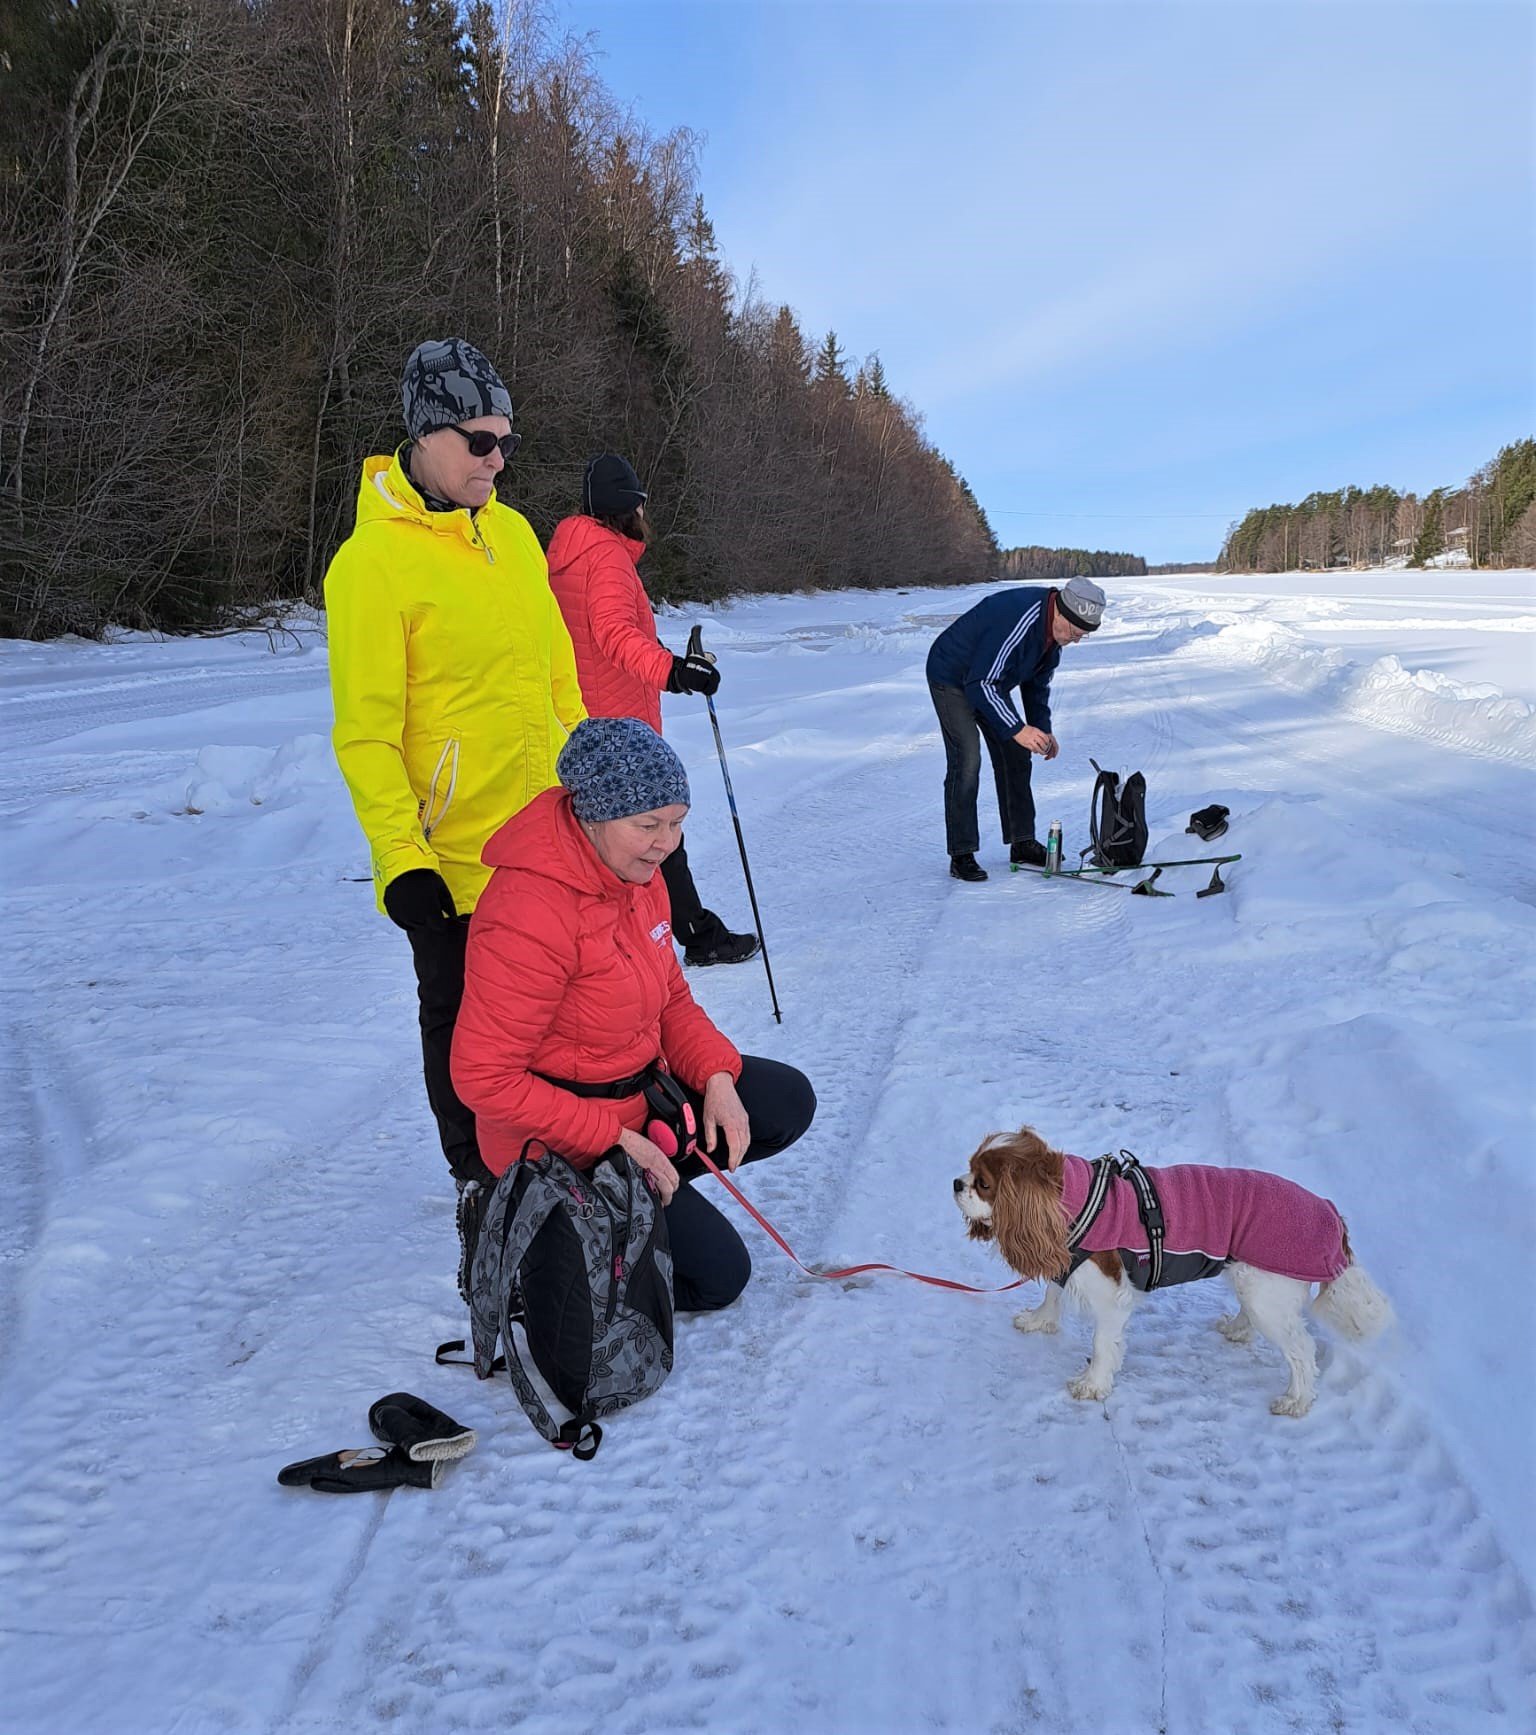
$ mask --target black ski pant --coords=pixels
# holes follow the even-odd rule
[[[705,936],[718,919],[705,909],[694,882],[687,858],[684,840],[680,837],[676,849],[662,861],[660,870],[669,896],[671,926],[675,938],[685,947],[694,940]]]
[[[984,738],[993,769],[1003,840],[1006,845],[1034,840],[1036,820],[1031,784],[1031,754],[1010,737],[999,738],[982,726],[967,694],[961,688],[930,682],[930,692],[942,733],[946,757],[944,800],[947,851],[951,856],[975,853],[980,843],[977,809],[981,762],[980,743]]]
[[[738,1231],[703,1191],[689,1183],[708,1172],[695,1156],[678,1165],[682,1180],[665,1212],[674,1267],[674,1305],[684,1311],[712,1311],[728,1306],[741,1294],[751,1276],[751,1258]],[[772,1060],[745,1054],[737,1090],[749,1120],[751,1137],[743,1162],[755,1162],[785,1150],[802,1136],[815,1116],[816,1098],[808,1079],[797,1068]],[[727,1166],[723,1138],[717,1137],[717,1148],[710,1156],[723,1171]],[[702,1132],[702,1094],[689,1090],[689,1094]]]
[[[419,1017],[427,1098],[437,1122],[443,1153],[456,1180],[495,1181],[480,1157],[474,1115],[454,1091],[450,1068],[451,1043],[464,989],[465,951],[470,918],[466,915],[435,925],[407,929],[418,985]]]

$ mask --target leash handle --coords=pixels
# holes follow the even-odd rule
[[[804,1265],[787,1241],[716,1164],[700,1144],[694,1153],[737,1202],[802,1271],[815,1278],[834,1280],[873,1271],[888,1271],[931,1286],[972,1294],[997,1294],[1022,1286],[1026,1280],[1022,1278],[996,1288],[983,1288],[947,1279],[913,1272],[882,1262],[871,1262],[831,1271],[816,1271]]]

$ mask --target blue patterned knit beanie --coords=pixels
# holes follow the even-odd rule
[[[678,756],[648,724],[634,718],[590,718],[577,725],[558,757],[556,769],[560,784],[573,795],[572,808],[578,819],[593,824],[652,811],[674,804],[691,805],[687,774]]]

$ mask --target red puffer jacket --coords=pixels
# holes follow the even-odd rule
[[[548,550],[550,582],[572,640],[583,701],[591,717],[636,717],[661,732],[660,695],[672,671],[672,654],[658,642],[653,612],[636,567],[646,547],[587,516],[573,516],[558,524]]]
[[[464,998],[453,1038],[452,1071],[456,1091],[477,1116],[480,1151],[489,1169],[499,1174],[519,1157],[527,1139],[538,1138],[579,1166],[587,1166],[616,1143],[621,1128],[639,1129],[646,1118],[643,1095],[617,1099],[579,1097],[534,1075],[592,1083],[628,1078],[659,1057],[678,1080],[700,1091],[715,1072],[739,1078],[742,1058],[691,997],[671,942],[667,892],[659,872],[643,887],[622,881],[602,863],[572,813],[569,794],[559,788],[544,791],[493,834],[482,855],[494,872],[476,907],[469,931]]]

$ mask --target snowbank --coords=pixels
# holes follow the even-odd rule
[[[1183,643],[1175,638],[1167,647],[1184,656],[1251,668],[1299,693],[1320,698],[1345,713],[1384,728],[1428,738],[1477,753],[1536,768],[1536,706],[1505,696],[1489,683],[1461,683],[1429,669],[1408,670],[1395,655],[1381,656],[1363,667],[1351,661],[1344,649],[1321,650],[1310,646],[1298,631],[1275,622],[1240,620],[1213,630],[1210,621],[1191,626]]]

